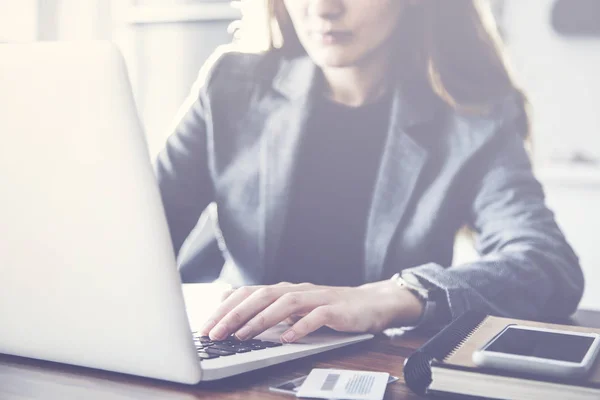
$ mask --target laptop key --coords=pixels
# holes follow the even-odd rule
[[[227,350],[218,349],[213,347],[210,347],[203,350],[207,353],[211,355],[224,356],[228,356],[233,355],[236,353],[235,352]]]
[[[269,347],[267,348],[282,346],[282,343],[278,342],[271,342],[265,341],[261,344],[264,346]]]
[[[210,347],[210,348],[215,349],[226,351],[235,352],[235,351],[237,348],[237,347],[225,345],[223,344],[218,343],[211,346]]]
[[[235,351],[238,353],[244,353],[252,351],[252,348],[248,347],[238,347]]]
[[[244,353],[249,352],[253,350],[251,347],[242,345],[234,346],[215,345],[211,348],[232,352],[239,353]]]
[[[257,339],[252,339],[245,341],[241,341],[231,335],[230,337],[223,340],[218,341],[202,342],[202,345],[205,349],[210,347],[216,350],[224,351],[234,353],[241,353],[275,347],[283,345],[281,343],[275,342],[264,341]]]
[[[219,355],[211,354],[207,353],[203,351],[199,351],[197,354],[200,359],[212,359],[220,357]]]

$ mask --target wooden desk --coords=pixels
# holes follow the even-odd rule
[[[370,341],[299,360],[289,362],[216,382],[202,383],[192,387],[153,380],[82,368],[8,356],[0,355],[0,399],[58,399],[62,400],[79,399],[93,400],[130,399],[147,399],[187,400],[198,399],[259,399],[264,400],[289,399],[294,397],[268,392],[269,385],[306,374],[315,367],[384,371],[399,377],[400,381],[388,386],[385,399],[419,399],[403,383],[402,365],[405,359],[428,338],[414,334],[408,334],[401,337],[391,338],[381,335]],[[600,327],[600,312],[592,311],[578,311],[571,321],[572,324]]]

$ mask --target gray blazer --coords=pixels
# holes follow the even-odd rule
[[[445,292],[453,317],[476,307],[497,315],[530,318],[567,316],[575,310],[582,294],[584,282],[577,258],[554,221],[553,213],[545,207],[543,190],[534,177],[523,143],[522,115],[514,96],[499,100],[497,106],[484,117],[459,113],[431,96],[419,96],[406,84],[394,90],[389,129],[369,212],[364,247],[364,282],[386,279],[398,271],[407,270]],[[205,269],[205,280],[215,276],[236,286],[269,283],[275,269],[274,258],[283,227],[295,157],[321,78],[319,70],[308,58],[286,59],[275,51],[260,55],[230,52],[219,55],[202,74],[178,126],[157,161],[156,171],[173,242],[182,269]],[[466,265],[452,266],[454,235],[465,223],[477,231],[480,260]],[[204,264],[206,252],[214,251],[215,235],[225,263],[216,270]]]

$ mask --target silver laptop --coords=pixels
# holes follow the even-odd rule
[[[369,339],[373,335],[349,335],[331,332],[316,333],[297,344],[276,345],[282,328],[276,327],[264,333],[250,346],[233,345],[233,350],[214,358],[201,359],[197,352],[207,350],[201,339],[193,339],[171,243],[145,140],[135,109],[123,59],[115,47],[107,43],[95,42],[82,44],[49,43],[41,44],[0,45],[0,353],[22,356],[190,384],[222,378]]]

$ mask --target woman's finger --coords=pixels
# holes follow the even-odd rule
[[[241,340],[247,340],[259,334],[283,321],[292,315],[307,313],[318,307],[328,303],[331,298],[328,291],[318,290],[320,291],[293,291],[285,293],[257,314],[244,325],[236,331],[235,336]],[[241,304],[233,311],[245,315],[246,311],[244,308],[247,302]]]
[[[220,314],[215,326],[209,331],[209,336],[216,340],[221,340],[235,332],[250,320],[286,293],[296,291],[304,291],[312,289],[315,286],[307,284],[276,284],[278,285],[265,286],[253,291],[250,295],[245,297],[240,301],[234,304],[232,307],[222,309],[219,311],[228,310],[225,315]]]
[[[230,288],[226,290],[225,290],[221,293],[220,302],[224,302],[227,298],[237,291],[238,290],[234,288]],[[291,283],[287,282],[281,282],[274,285],[275,286],[288,286],[292,285]],[[255,286],[251,286],[258,289],[259,288],[264,287],[264,285],[260,285]]]
[[[220,301],[221,303],[223,302],[237,290],[232,288],[226,290],[221,293]]]
[[[292,326],[304,316],[302,315],[293,315],[285,319],[284,323],[285,323],[290,326]]]
[[[282,334],[281,341],[285,343],[291,343],[296,341],[324,326],[335,324],[339,316],[339,312],[335,306],[327,305],[323,305],[316,308],[298,321],[289,329]]]
[[[216,323],[214,327],[210,330],[209,335],[213,340],[221,340],[232,334],[256,315],[284,294],[290,291],[298,290],[297,285],[285,285],[281,284],[279,285],[264,286],[252,291],[248,296],[240,297],[242,301],[230,302],[228,298],[225,306],[218,311],[221,313],[216,316],[220,319],[215,319]]]
[[[251,295],[264,286],[244,286],[236,289],[224,299],[217,309],[207,321],[201,330],[200,333],[205,336],[209,334],[212,329],[232,310],[239,304]]]

